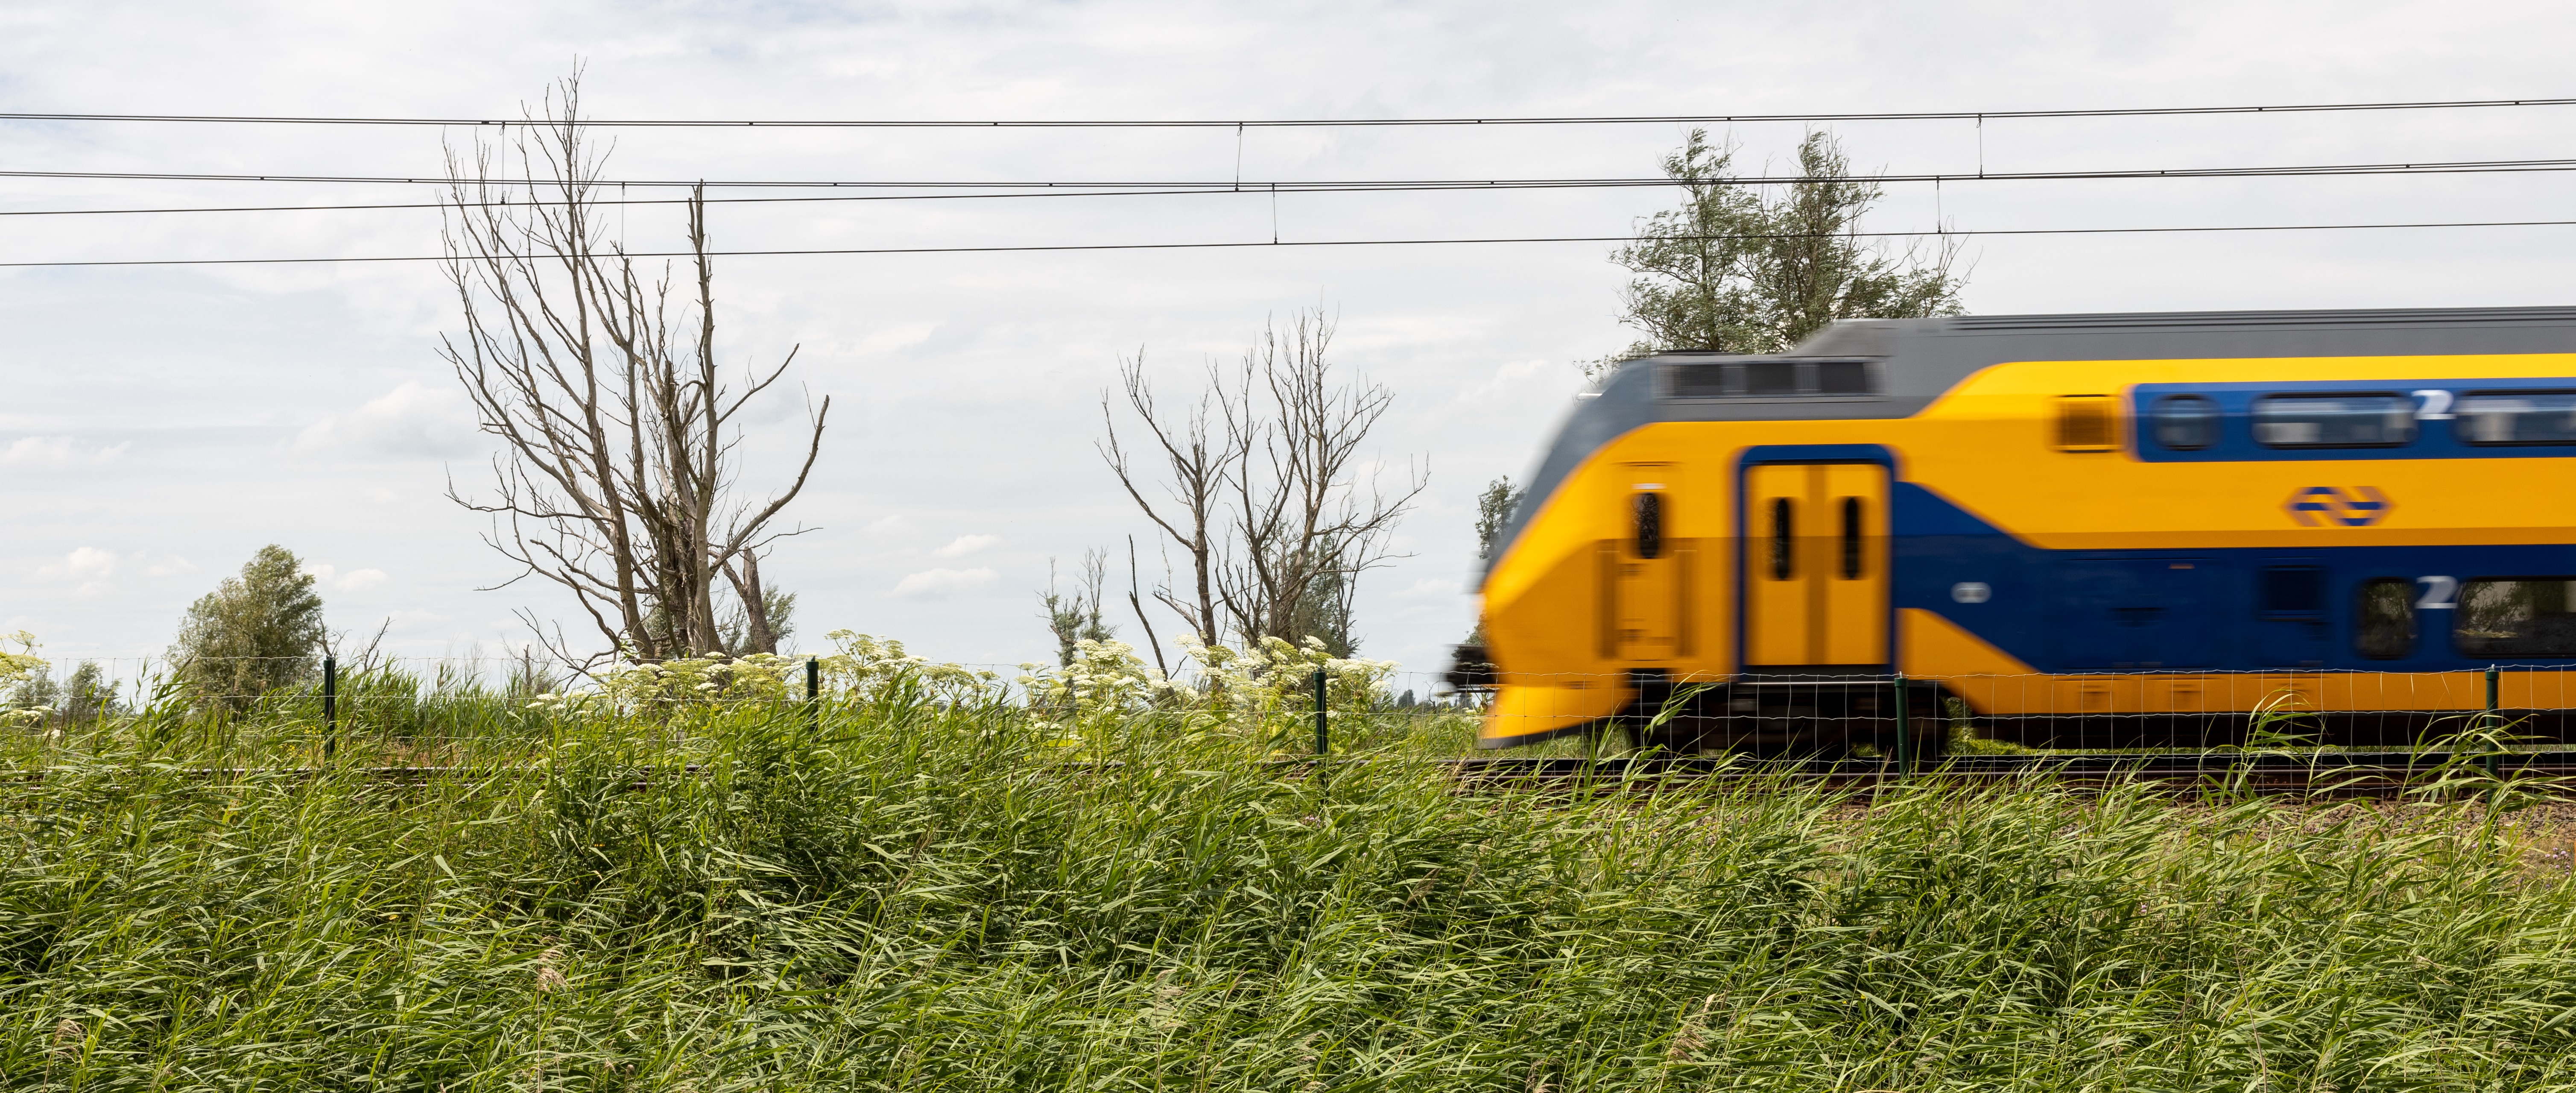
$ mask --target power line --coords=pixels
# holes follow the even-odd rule
[[[1742,114],[1292,119],[924,120],[872,119],[584,119],[579,124],[598,127],[647,128],[1016,128],[1103,129],[1284,128],[1680,124],[1795,122],[1983,120],[2442,110],[2576,105],[2576,98],[2523,98],[2212,106],[1995,110],[1821,112]],[[0,112],[0,120],[66,122],[131,122],[367,126],[500,126],[546,124],[529,118],[439,118]]]
[[[1639,242],[1638,236],[1547,236],[1535,237],[1440,238],[970,246],[784,249],[709,251],[707,257],[756,257],[1240,249],[1282,247],[1330,247]],[[2576,220],[2522,220],[2269,225],[1894,231],[1835,233],[1743,233],[1659,238],[1700,241],[1826,238],[1962,238],[1988,236],[2115,235],[2576,226]],[[223,259],[170,259],[0,262],[0,268],[326,264],[331,263],[397,263],[447,261],[447,255]],[[690,258],[690,251],[628,252],[626,258]],[[550,256],[501,255],[512,260]]]
[[[976,189],[1045,192],[1089,196],[1125,191],[1155,191],[1175,194],[1373,192],[1660,187],[1688,184],[1666,176],[1581,178],[1331,180],[1264,182],[1105,181],[661,180],[587,180],[586,187],[703,187],[719,189]],[[1783,185],[1803,183],[1917,183],[2358,176],[2564,172],[2576,169],[2576,159],[2563,158],[2191,168],[2135,168],[2001,172],[1931,172],[1836,176],[1741,176],[1702,180],[1700,184],[1734,186]],[[48,178],[137,181],[183,181],[449,185],[455,180],[426,177],[43,171],[0,171],[0,178]],[[289,211],[311,209],[430,208],[448,204],[436,203],[105,210],[99,212]],[[514,187],[560,187],[559,180],[495,179],[488,185]],[[682,199],[602,199],[592,204],[669,204]],[[865,198],[716,199],[710,201],[860,200]],[[53,209],[1,215],[57,214]],[[910,195],[891,199],[919,199],[932,195]],[[59,214],[79,214],[90,210],[61,210]]]
[[[864,201],[895,201],[1120,196],[1158,196],[1245,193],[1228,187],[1211,189],[1085,191],[1072,189],[1003,193],[880,194],[823,196],[704,198],[707,204],[758,204]],[[392,210],[447,208],[458,207],[454,201],[313,205],[74,209],[0,210],[0,216],[113,215],[142,214]],[[688,198],[653,198],[645,199],[601,199],[584,202],[593,207],[640,205],[675,205],[688,203]],[[463,207],[478,208],[509,207],[559,207],[566,203],[558,200],[498,202],[465,202]]]

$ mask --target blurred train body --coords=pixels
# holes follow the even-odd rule
[[[1894,674],[1928,682],[1905,691],[1914,718],[1941,724],[1964,704],[1982,735],[2038,747],[2192,747],[2241,742],[2259,708],[2300,711],[2298,727],[2329,745],[2406,745],[2485,700],[2483,670],[2499,665],[2500,699],[2523,733],[2564,740],[2576,635],[2576,308],[1963,317],[1839,322],[1782,357],[1671,354],[1629,362],[1576,407],[1547,448],[1482,577],[1484,649],[1462,650],[1466,680],[1495,690],[1480,746],[1500,748],[1620,726],[1677,750],[1830,750],[1885,740],[1895,712]]]

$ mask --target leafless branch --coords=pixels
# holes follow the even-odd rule
[[[441,351],[473,403],[482,430],[501,441],[489,497],[471,497],[449,483],[451,501],[493,519],[485,541],[522,569],[509,583],[534,575],[568,589],[611,649],[647,661],[719,651],[716,591],[728,587],[745,610],[750,647],[775,652],[757,560],[775,540],[806,530],[773,525],[810,479],[828,419],[830,398],[809,404],[805,452],[789,484],[756,505],[737,498],[733,453],[742,438],[736,414],[784,376],[796,355],[793,348],[772,367],[747,370],[737,384],[723,376],[703,190],[694,189],[686,205],[690,291],[675,299],[671,264],[654,275],[639,269],[596,212],[607,149],[594,145],[580,116],[578,72],[561,82],[505,141],[448,149],[444,273],[459,302],[462,328],[442,339]],[[544,645],[567,664],[586,669],[599,657],[573,652],[558,629]]]
[[[1427,486],[1426,468],[1410,464],[1403,484],[1387,489],[1374,471],[1363,474],[1362,449],[1394,400],[1391,390],[1365,380],[1342,382],[1329,361],[1335,322],[1319,309],[1296,312],[1285,325],[1273,324],[1232,370],[1210,365],[1200,400],[1175,422],[1159,414],[1144,374],[1142,353],[1120,362],[1126,404],[1159,448],[1164,496],[1150,499],[1118,435],[1113,398],[1104,391],[1102,454],[1133,501],[1191,563],[1194,599],[1166,582],[1152,596],[1188,621],[1200,640],[1212,645],[1227,630],[1246,642],[1276,637],[1295,642],[1314,635],[1343,656],[1352,648],[1349,623],[1357,577],[1388,562],[1391,532]]]

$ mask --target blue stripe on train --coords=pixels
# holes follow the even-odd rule
[[[2576,545],[2247,548],[2114,551],[2050,551],[2028,545],[1920,484],[1893,483],[1893,605],[1933,611],[2042,672],[2077,672],[2122,669],[2249,670],[2287,668],[2441,671],[2485,668],[2494,659],[2464,657],[2453,648],[2451,609],[2418,609],[2412,653],[2396,659],[2364,659],[2355,648],[2355,618],[2363,582],[2387,577],[2409,581],[2412,598],[2444,591],[2425,577],[2576,577]],[[2323,593],[2314,615],[2264,610],[2259,586],[2268,567],[2315,567],[2323,572]],[[2572,664],[2576,658],[2523,659],[2515,663]]]
[[[2470,419],[2455,413],[2469,396],[2491,393],[2576,392],[2576,381],[2559,377],[2462,380],[2214,382],[2208,383],[2141,383],[2131,389],[2129,420],[2136,424],[2128,447],[2143,462],[2247,462],[2535,458],[2576,456],[2576,443],[2476,444],[2468,442]],[[2415,414],[2413,437],[2401,443],[2356,446],[2272,447],[2256,442],[2253,431],[2255,405],[2267,395],[2323,395],[2328,394],[2388,395]],[[2218,412],[2205,447],[2181,450],[2159,442],[2157,415],[2162,400],[2178,395],[2205,398]]]

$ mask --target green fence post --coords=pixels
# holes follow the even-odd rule
[[[1327,675],[1325,671],[1319,668],[1313,672],[1312,685],[1316,707],[1315,714],[1315,753],[1320,761],[1328,751]]]
[[[2500,729],[2501,719],[2499,712],[2499,669],[2491,664],[2485,673],[2486,697],[2483,727],[2487,733],[2495,733]],[[2491,778],[2500,776],[2500,757],[2497,753],[2497,746],[2491,738],[2487,743],[2489,752],[2482,763]]]
[[[326,762],[336,754],[336,662],[334,657],[326,656],[323,665],[323,712],[325,720],[325,736],[323,754]]]
[[[1894,682],[1896,729],[1896,767],[1900,777],[1909,776],[1912,771],[1912,750],[1910,736],[1910,714],[1906,678],[1900,672],[1895,675]]]

